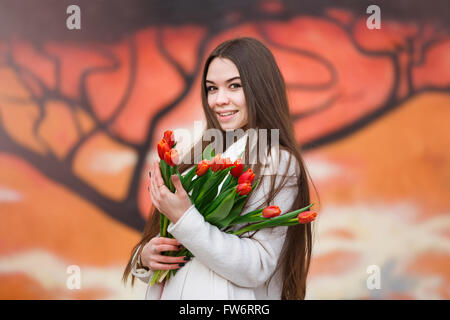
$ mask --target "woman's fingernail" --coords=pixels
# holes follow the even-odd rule
[[[180,268],[181,267],[185,265],[185,263],[179,263]]]
[[[184,258],[185,261],[189,261],[191,258],[192,257],[186,256]]]
[[[151,172],[149,170],[149,176],[151,179]]]
[[[178,245],[178,248],[181,249],[182,247],[182,245]]]

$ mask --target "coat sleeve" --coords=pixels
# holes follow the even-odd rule
[[[138,264],[139,259],[137,256],[138,251],[139,253],[140,248],[140,246],[136,251],[132,259],[132,267],[131,272],[134,276],[142,281],[147,284],[149,283],[152,276],[153,276],[153,272],[151,270],[147,270],[139,266],[139,262]]]
[[[251,238],[241,237],[223,232],[207,222],[193,204],[176,223],[168,225],[168,231],[188,249],[193,253],[196,259],[221,276],[239,286],[244,287],[257,287],[266,282],[275,270],[288,227],[279,227],[267,228],[260,230]],[[292,157],[293,161],[288,169],[288,182],[275,197],[271,204],[279,206],[283,213],[290,209],[297,195],[298,189],[296,182],[300,171],[295,168],[296,160]],[[270,179],[263,179],[257,193],[253,193],[248,202],[252,202],[243,213],[248,212],[263,206],[270,184]],[[287,166],[286,152],[281,152],[280,163],[277,173],[286,173],[283,168]],[[280,180],[277,175],[275,186],[279,185]]]

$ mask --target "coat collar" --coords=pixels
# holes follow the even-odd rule
[[[230,158],[231,161],[234,161],[243,156],[247,142],[248,135],[247,131],[244,135],[235,142],[228,147],[226,151],[222,154],[222,158]]]

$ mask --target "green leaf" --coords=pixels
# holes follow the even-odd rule
[[[193,180],[194,175],[195,177],[197,167],[195,164],[194,167],[190,169],[190,170],[187,174],[183,176],[179,173],[177,173],[179,176],[182,184],[187,193],[189,193]]]
[[[224,190],[211,202],[207,205],[205,209],[201,211],[199,210],[200,212],[204,212],[205,217],[206,216],[216,209],[223,200],[229,193],[235,191],[231,189],[228,190]]]
[[[250,222],[258,222],[267,220],[267,218],[261,217],[260,213],[262,212],[264,208],[260,208],[260,209],[255,210],[247,213],[247,214],[241,216],[237,216],[233,221],[231,221],[229,225],[233,225],[238,224]],[[255,216],[256,214],[256,218]]]
[[[214,211],[207,216],[206,215],[205,220],[214,225],[216,225],[222,220],[226,218],[233,206],[234,202],[234,198],[236,194],[235,192],[230,192]]]
[[[222,189],[225,190],[229,188],[231,186],[236,186],[237,184],[238,178],[236,178],[230,173],[227,177],[227,178],[222,186]],[[233,168],[230,168],[230,172],[231,170]]]
[[[214,144],[212,143],[205,147],[205,148],[202,154],[202,159],[207,159],[211,161],[214,156],[215,156],[215,152],[212,146]]]
[[[218,181],[207,190],[206,191],[203,196],[198,198],[197,202],[199,210],[199,211],[204,212],[208,212],[206,211],[201,211],[206,208],[225,192],[227,188],[222,187],[219,194],[219,187],[223,180],[224,179],[219,176]]]
[[[205,194],[209,192],[209,195],[214,192],[214,197],[212,199],[214,198],[217,193],[217,188],[220,184],[226,175],[230,170],[230,168],[227,168],[227,169],[215,172],[214,171],[211,175],[201,187],[198,195],[195,200],[195,204],[201,204],[202,200],[205,196]]]
[[[193,188],[192,197],[192,199],[196,199],[201,189],[204,184],[209,178],[213,174],[211,170],[209,169],[205,174],[201,176],[196,178],[192,183],[191,189],[192,188]]]
[[[240,215],[247,199],[244,197],[242,198],[238,198],[238,200],[235,199],[235,202],[230,212],[227,217],[218,223],[218,227],[221,229],[225,228],[229,226],[231,221],[233,221],[236,217]]]

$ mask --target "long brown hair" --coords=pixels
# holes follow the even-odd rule
[[[270,129],[279,129],[279,148],[288,151],[291,155],[290,162],[296,160],[301,170],[297,180],[298,192],[294,202],[289,211],[304,207],[310,204],[310,195],[308,181],[308,175],[295,138],[293,125],[290,114],[284,79],[270,50],[262,43],[254,38],[244,37],[226,41],[216,47],[207,59],[203,68],[201,94],[203,107],[207,124],[206,129],[221,129],[220,125],[214,113],[208,105],[205,80],[211,62],[215,57],[227,58],[234,62],[239,72],[248,110],[248,123],[246,128],[268,129],[268,150],[270,154],[271,142]],[[282,290],[281,299],[304,299],[306,291],[306,280],[309,269],[312,249],[312,225],[308,223],[289,227],[286,236],[277,267],[282,276]],[[133,263],[132,258],[139,248],[138,256],[145,244],[159,233],[159,211],[153,206],[152,211],[144,230],[142,238],[134,248],[123,275],[123,280],[126,284]],[[202,151],[210,142],[203,138],[186,155],[191,158],[186,160],[179,167],[180,172],[183,172],[194,164],[194,150],[199,150],[199,144]],[[265,206],[269,204],[286,184],[286,175],[281,175],[282,179],[275,188],[275,175],[271,175],[271,187],[266,199]],[[260,162],[250,165],[258,180],[262,179],[262,167]],[[249,159],[254,150],[250,150],[250,143],[246,144],[244,159]],[[222,130],[222,141],[226,141],[227,132]],[[135,277],[132,276],[132,285]],[[259,183],[258,188],[263,184]]]

